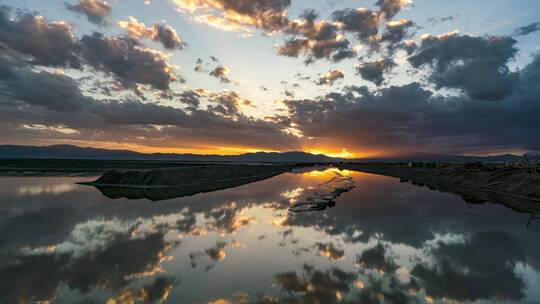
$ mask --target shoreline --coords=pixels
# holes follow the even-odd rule
[[[399,178],[401,182],[408,182],[417,186],[425,186],[432,190],[453,193],[460,196],[469,204],[482,204],[488,202],[499,203],[518,211],[533,214],[540,214],[540,174],[531,173],[528,169],[481,166],[474,168],[468,168],[464,165],[445,168],[412,168],[388,165],[389,166],[376,166],[353,164],[340,164],[338,168]]]

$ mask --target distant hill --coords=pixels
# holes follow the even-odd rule
[[[334,162],[338,160],[324,155],[319,155],[302,152],[295,152],[271,153],[263,152],[249,153],[238,155],[208,155],[188,154],[158,153],[146,154],[128,150],[112,150],[81,147],[70,145],[32,146],[8,145],[0,145],[0,158],[16,158],[39,159],[97,159],[120,160],[162,160],[185,161],[206,161],[229,162]]]
[[[484,157],[425,153],[417,152],[412,152],[404,153],[396,156],[381,158],[367,158],[349,159],[333,158],[325,155],[294,151],[292,152],[263,152],[249,153],[238,155],[208,155],[190,154],[156,153],[148,154],[127,150],[113,150],[81,147],[70,145],[32,146],[10,145],[0,145],[0,158],[53,159],[96,159],[119,160],[157,160],[235,162],[337,162],[341,161],[354,162],[390,162],[413,161],[440,162],[459,162],[472,161],[495,162],[517,161],[521,160],[521,156],[508,154]]]
[[[522,160],[522,156],[519,156],[510,154],[506,154],[490,156],[478,156],[456,155],[429,153],[415,152],[408,152],[398,155],[389,157],[377,158],[369,158],[357,159],[357,161],[374,162],[380,161],[383,162],[407,162],[411,161],[426,162],[496,162],[513,162]]]

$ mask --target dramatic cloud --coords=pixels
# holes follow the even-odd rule
[[[287,15],[287,10],[291,4],[289,0],[230,1],[224,0],[175,0],[174,2],[181,10],[193,12],[195,21],[203,22],[226,31],[239,31],[245,36],[250,36],[252,28],[261,29],[266,34],[279,33],[285,36],[285,42],[278,46],[278,54],[295,58],[305,54],[307,64],[323,58],[338,61],[356,56],[356,52],[352,49],[350,41],[344,37],[344,33],[354,33],[357,38],[365,42],[375,43],[379,42],[377,34],[381,19],[381,12],[372,11],[366,8],[338,10],[332,14],[333,21],[317,20],[318,14],[312,9],[307,9],[301,14],[299,19],[290,20]],[[384,5],[393,8],[399,3],[392,3]]]
[[[203,90],[193,90],[176,96],[180,102],[190,106],[187,110],[153,103],[145,103],[132,99],[114,100],[100,100],[86,96],[82,93],[76,81],[68,76],[44,71],[39,72],[31,71],[31,67],[2,55],[0,62],[0,85],[4,93],[0,97],[0,131],[0,137],[4,140],[19,140],[23,137],[30,136],[36,141],[45,140],[74,140],[115,142],[160,147],[217,147],[221,146],[264,147],[269,150],[288,150],[297,147],[297,138],[282,132],[282,125],[274,122],[248,117],[241,112],[244,107],[252,107],[252,103],[234,92],[213,93]],[[204,103],[209,105],[206,109],[196,106]]]
[[[121,37],[114,37],[108,38],[99,33],[94,33],[90,36],[86,35],[80,40],[83,48],[83,56],[88,64],[98,70],[112,74],[127,87],[131,88],[138,84],[147,84],[158,90],[168,90],[170,83],[177,79],[173,73],[174,67],[167,62],[167,56],[154,50],[142,47],[137,40]]]
[[[424,150],[457,153],[526,149],[540,150],[536,139],[539,87],[539,55],[526,67],[521,63],[531,44],[526,42],[519,57],[516,38],[539,31],[538,21],[517,29],[512,36],[473,36],[455,32],[439,35],[423,35],[420,40],[414,32],[421,27],[411,20],[400,19],[399,12],[412,3],[407,0],[373,0],[371,8],[341,8],[320,18],[307,2],[293,7],[290,0],[171,0],[176,9],[198,21],[246,35],[258,33],[271,38],[279,55],[302,59],[306,64],[327,60],[315,71],[303,71],[309,76],[293,76],[297,67],[280,65],[291,60],[276,60],[276,77],[288,74],[290,78],[250,82],[241,88],[253,101],[246,99],[234,91],[215,92],[205,89],[204,83],[178,88],[183,80],[172,63],[194,62],[196,58],[176,58],[179,52],[158,51],[146,46],[160,44],[159,49],[178,50],[185,46],[175,30],[163,21],[146,25],[125,13],[118,24],[123,34],[88,32],[88,27],[76,28],[63,21],[51,21],[22,9],[12,11],[4,5],[0,9],[0,138],[2,142],[64,142],[77,141],[138,144],[150,147],[173,147],[210,149],[221,146],[275,150],[306,149],[316,146],[347,148],[352,151]],[[67,9],[86,16],[94,24],[105,25],[111,16],[110,2],[94,0],[68,0]],[[241,84],[229,75],[229,68],[213,57],[186,67],[213,77],[224,83]],[[360,75],[355,82],[367,81],[377,85],[376,89],[354,86],[354,81],[338,91],[330,91],[330,86],[343,83],[345,73]],[[359,64],[332,66],[337,61],[360,57]],[[213,78],[196,75],[193,80],[215,85]],[[241,70],[243,79],[250,79],[257,71]],[[213,49],[201,44],[205,39],[196,39],[196,50]],[[315,92],[330,92],[313,99]],[[211,53],[194,55],[207,58]],[[226,58],[232,50],[226,47]],[[302,99],[307,93],[310,99]]]
[[[343,79],[344,78],[344,74],[342,71],[338,70],[331,70],[327,72],[319,76],[319,77],[316,83],[319,85],[333,85],[335,81],[339,79]]]
[[[184,44],[181,41],[176,31],[171,27],[167,25],[154,23],[152,27],[146,27],[144,23],[140,22],[134,17],[128,17],[128,21],[119,21],[118,23],[119,27],[127,30],[129,36],[135,38],[141,39],[142,38],[147,38],[161,43],[165,49],[182,49]]]
[[[9,12],[6,7],[0,6],[0,42],[27,57],[32,64],[57,67],[72,67],[79,68],[81,64],[78,55],[78,45],[72,29],[70,25],[64,22],[47,22],[44,17],[25,14],[15,19],[10,19]]]
[[[89,21],[95,24],[100,25],[107,25],[107,19],[110,17],[112,9],[108,4],[107,1],[101,0],[80,0],[76,5],[72,5],[68,3],[65,4],[67,9],[77,13],[86,15]]]
[[[380,7],[381,11],[385,14],[386,19],[390,19],[394,17],[396,15],[405,7],[406,7],[412,3],[412,1],[410,0],[378,0],[376,4],[376,5]]]
[[[219,79],[223,83],[230,83],[231,81],[229,77],[228,78],[229,73],[229,69],[225,66],[221,65],[219,65],[208,74]]]
[[[284,27],[287,23],[287,8],[291,5],[291,0],[259,0],[251,1],[243,0],[239,1],[235,0],[173,0],[173,3],[183,10],[193,12],[198,14],[196,20],[208,23],[213,26],[228,30],[237,30],[247,26],[259,28],[270,31],[278,30]]]
[[[285,101],[290,113],[289,121],[307,138],[313,137],[315,141],[328,145],[341,146],[346,145],[352,149],[359,149],[375,151],[413,151],[418,149],[448,153],[459,153],[514,149],[537,150],[540,146],[533,133],[540,127],[537,117],[540,112],[540,105],[537,101],[537,97],[540,93],[540,56],[536,56],[534,61],[521,70],[519,89],[497,102],[489,102],[472,99],[464,95],[452,97],[434,96],[432,92],[423,88],[419,83],[412,83],[402,86],[392,86],[373,92],[364,87],[352,87],[342,93],[332,93],[314,100],[293,100]]]
[[[357,66],[356,67],[357,72],[362,78],[366,80],[374,83],[379,87],[384,81],[384,74],[390,70],[397,65],[390,59],[382,59],[375,61],[371,62],[363,63]]]
[[[517,51],[515,47],[516,41],[510,37],[499,37],[493,36],[477,37],[466,35],[459,35],[456,31],[438,36],[428,35],[424,36],[421,44],[416,53],[408,59],[411,65],[416,68],[427,66],[431,69],[429,79],[438,88],[452,88],[459,89],[467,93],[471,98],[492,101],[499,100],[511,94],[517,87],[519,80],[518,72],[512,72],[507,64],[515,55]]]
[[[79,109],[92,99],[83,96],[76,81],[69,77],[62,74],[46,72],[47,71],[35,72],[31,72],[23,65],[11,60],[5,56],[0,56],[0,81],[2,89],[1,101],[9,102],[10,100],[17,101],[21,100],[33,105],[53,110],[65,112],[71,112]]]
[[[380,21],[380,15],[376,12],[370,10],[366,8],[362,8],[354,9],[349,8],[347,9],[341,10],[333,12],[332,16],[334,20],[341,23],[341,28],[345,31],[350,32],[355,34],[359,40],[365,40],[372,36],[375,36],[378,32],[378,28]]]
[[[311,63],[316,60],[324,58],[332,60],[336,62],[346,58],[350,58],[356,55],[350,46],[350,42],[340,34],[340,28],[336,24],[325,21],[321,21],[315,20],[317,16],[314,11],[307,10],[302,15],[303,19],[292,21],[284,31],[284,33],[292,37],[286,40],[284,44],[278,47],[278,54],[291,57],[297,57],[302,54],[307,56],[306,63]]]
[[[540,22],[536,22],[529,24],[529,25],[518,28],[515,31],[515,35],[521,36],[525,36],[532,33],[539,31],[540,31]]]

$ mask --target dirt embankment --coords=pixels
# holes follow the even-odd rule
[[[540,173],[532,173],[530,169],[521,168],[486,166],[482,165],[474,166],[461,165],[444,168],[412,168],[388,165],[383,167],[349,164],[343,164],[340,168],[390,176],[399,178],[404,182],[410,182],[416,185],[429,187],[430,189],[459,194],[469,203],[483,203],[488,201],[503,204],[519,211],[535,214],[540,214]]]
[[[111,198],[120,198],[137,199],[144,198],[152,200],[161,200],[230,188],[261,180],[275,176],[293,169],[293,165],[257,165],[232,164],[228,165],[189,166],[174,168],[146,170],[112,170],[105,173],[96,181],[82,184],[95,186],[105,195]]]

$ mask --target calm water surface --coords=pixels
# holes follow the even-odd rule
[[[74,184],[94,178],[54,177],[2,177],[0,192],[0,303],[218,303],[540,303],[540,221],[533,221],[526,227],[529,217],[496,204],[470,205],[454,194],[440,193],[401,182],[393,178],[355,172],[328,169],[288,173],[263,181],[221,191],[156,202],[145,200],[109,199],[93,188]],[[313,194],[318,185],[337,175],[350,175],[356,184],[354,189],[341,195],[333,208],[317,212],[289,213],[287,207]]]

